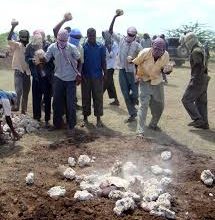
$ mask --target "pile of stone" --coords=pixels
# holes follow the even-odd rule
[[[12,117],[13,125],[16,130],[21,137],[25,134],[28,133],[32,133],[38,131],[38,130],[40,127],[40,126],[39,122],[33,119],[28,115],[24,115],[22,114],[20,115],[13,115]],[[11,138],[10,133],[11,132],[9,126],[5,123],[7,122],[3,122],[4,139],[10,140],[9,139]]]

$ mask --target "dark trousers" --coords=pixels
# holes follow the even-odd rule
[[[104,115],[103,114],[103,78],[87,78],[83,77],[82,84],[81,83],[82,95],[82,102],[83,114],[84,116],[88,116],[91,115],[91,98],[93,99],[94,113],[94,114],[96,117]]]
[[[190,116],[192,120],[202,119],[205,123],[208,123],[208,119],[207,100],[207,91],[209,79],[208,75],[204,77],[206,78],[202,80],[202,84],[194,85],[193,86],[192,79],[188,86],[183,96],[182,101],[183,104],[186,110]]]
[[[14,107],[18,110],[19,110],[20,106],[20,101],[21,103],[21,110],[24,114],[27,110],[28,100],[28,96],[30,91],[31,82],[30,77],[31,76],[21,72],[19,70],[15,70],[14,78],[15,90],[17,94],[17,106]]]
[[[55,77],[54,81],[53,94],[53,123],[56,128],[62,128],[63,122],[62,116],[63,116],[66,111],[66,116],[69,129],[73,129],[75,127],[76,123],[76,100],[75,102],[76,94],[76,82],[74,81],[64,81],[56,77]]]
[[[136,116],[137,114],[137,110],[135,107],[135,106],[138,102],[138,86],[135,82],[134,73],[132,72],[126,72],[125,69],[120,69],[119,74],[119,81],[121,90],[125,101],[128,112],[130,116]]]
[[[47,77],[38,77],[37,79],[33,78],[32,87],[32,92],[33,110],[33,118],[39,120],[41,119],[41,109],[42,99],[44,103],[45,113],[45,120],[47,123],[50,119],[51,113],[51,105],[52,89],[52,85],[50,81]]]
[[[107,72],[107,76],[106,74],[103,87],[103,91],[104,93],[107,89],[107,91],[110,99],[114,98],[112,99],[117,99],[116,89],[115,88],[113,76],[114,72],[114,69],[108,69]]]

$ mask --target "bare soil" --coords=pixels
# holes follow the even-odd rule
[[[140,169],[140,171],[145,178],[148,178],[150,174],[149,170],[150,166],[158,164],[173,171],[173,182],[167,191],[174,197],[173,205],[173,209],[176,213],[177,219],[204,220],[210,220],[215,219],[215,211],[214,206],[215,198],[215,188],[209,188],[202,184],[200,180],[200,174],[205,169],[210,169],[215,173],[215,161],[208,156],[197,154],[186,147],[175,144],[167,145],[160,145],[151,139],[138,140],[133,137],[129,136],[116,135],[104,136],[99,132],[93,134],[83,130],[78,132],[75,139],[64,139],[43,145],[32,142],[31,150],[25,152],[21,150],[20,146],[11,144],[0,149],[1,167],[0,209],[0,220],[40,220],[45,219],[50,220],[54,219],[61,220],[95,220],[108,220],[112,219],[135,220],[157,220],[162,218],[151,216],[146,212],[140,209],[127,213],[122,217],[118,217],[113,213],[114,201],[103,198],[99,198],[91,201],[83,202],[76,202],[73,198],[75,191],[79,189],[78,185],[73,181],[72,182],[64,180],[56,173],[58,165],[67,165],[67,160],[69,156],[73,156],[77,158],[80,154],[86,154],[97,157],[96,161],[91,167],[81,168],[75,168],[78,174],[89,174],[95,171],[99,173],[107,172],[112,166],[116,159],[124,161],[133,161]],[[67,191],[65,197],[54,200],[47,195],[47,191],[52,187],[58,185],[65,186]],[[36,175],[34,186],[26,186],[25,181],[26,174],[32,170]],[[173,156],[170,162],[162,162],[160,158],[160,153],[167,149],[172,151]],[[208,193],[213,193],[214,197],[210,197]],[[9,155],[8,152],[14,152]]]

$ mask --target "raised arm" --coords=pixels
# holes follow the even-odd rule
[[[116,9],[116,13],[112,20],[112,21],[109,28],[109,32],[112,36],[113,32],[113,28],[115,23],[116,18],[122,15],[123,15],[123,11],[118,9],[117,11]]]
[[[14,31],[15,28],[18,24],[18,22],[12,22],[11,25],[11,29],[8,35],[8,36],[7,40],[10,41],[11,41]]]
[[[56,39],[57,37],[57,35],[59,31],[65,22],[72,20],[72,16],[71,13],[66,13],[64,16],[63,20],[58,23],[53,29],[54,35]]]

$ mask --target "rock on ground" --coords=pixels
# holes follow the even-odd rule
[[[84,201],[89,200],[93,198],[93,195],[86,190],[82,190],[84,191],[76,191],[76,193],[74,195],[74,199],[80,201]]]
[[[163,161],[166,161],[171,159],[172,155],[173,154],[169,151],[165,151],[161,153],[161,157]]]
[[[64,187],[60,186],[54,186],[56,187],[52,187],[48,192],[48,193],[51,198],[55,198],[62,197],[65,195],[66,191],[66,189]]]
[[[74,180],[76,176],[76,172],[71,168],[67,168],[64,172],[63,174],[66,179],[70,180]]]
[[[161,175],[163,173],[163,169],[158,165],[153,165],[155,166],[151,166],[151,170],[153,174],[157,175]]]
[[[200,177],[204,184],[208,186],[212,186],[215,179],[215,177],[210,170],[205,170],[201,173],[201,177]]]
[[[71,157],[68,158],[68,163],[70,167],[75,167],[76,163],[75,158]]]
[[[34,174],[35,173],[31,172],[27,174],[29,175],[26,176],[26,184],[30,185],[34,183]]]
[[[80,155],[78,159],[78,164],[80,167],[89,166],[91,162],[91,161],[90,157],[86,155]]]
[[[117,201],[113,210],[116,215],[121,216],[123,213],[124,212],[128,210],[134,210],[135,206],[135,203],[133,199],[128,197],[121,199]]]

